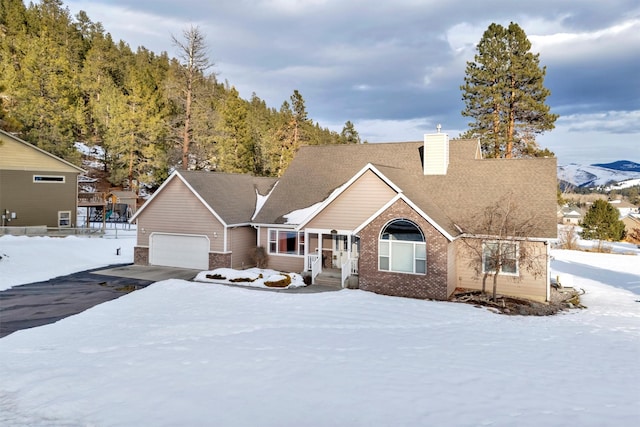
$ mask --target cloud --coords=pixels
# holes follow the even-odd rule
[[[376,3],[364,0],[218,0],[214,2],[182,0],[177,8],[175,1],[157,0],[74,0],[67,3],[74,12],[84,8],[92,20],[102,22],[106,31],[135,47],[142,45],[156,52],[166,51],[173,55],[169,34],[178,34],[190,24],[199,25],[206,34],[219,78],[236,87],[244,99],[254,93],[276,109],[297,89],[304,97],[309,115],[323,126],[335,126],[339,132],[347,119],[353,121],[362,137],[371,141],[414,140],[440,123],[447,129],[465,130],[468,120],[459,114],[464,107],[459,86],[463,84],[466,62],[474,59],[476,45],[491,22],[506,26],[516,21],[532,41],[532,52],[540,54],[540,64],[547,67],[545,86],[552,90],[547,102],[561,117],[555,130],[542,138],[574,155],[581,155],[573,149],[598,135],[613,139],[624,136],[625,141],[639,133],[633,124],[640,106],[640,54],[640,6],[627,1],[604,2],[600,0],[515,2],[511,0],[462,1],[410,0]]]

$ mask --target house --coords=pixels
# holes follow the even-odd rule
[[[632,243],[640,244],[640,240],[636,236],[636,230],[640,230],[640,214],[629,213],[629,214],[625,216],[621,219],[625,226],[626,240]]]
[[[187,172],[173,174],[166,182],[173,183],[171,192],[167,183],[153,196],[164,201],[155,209],[152,199],[138,211],[138,253],[153,247],[144,234],[151,230],[141,222],[146,213],[171,226],[153,231],[168,234],[207,235],[211,244],[211,232],[227,232],[221,223],[245,227],[247,240],[252,229],[254,241],[245,245],[265,248],[270,269],[307,273],[314,281],[329,272],[337,273],[340,285],[391,295],[445,300],[458,288],[480,289],[483,272],[491,272],[492,265],[484,255],[499,247],[508,262],[501,263],[497,292],[544,301],[549,299],[549,240],[557,238],[556,211],[556,159],[483,159],[478,140],[450,140],[446,134],[438,132],[416,142],[301,147],[283,176],[252,196],[248,190],[241,218],[221,221],[222,215],[218,210],[232,201],[238,203],[238,176],[227,176],[223,184],[221,174],[201,173],[198,188],[190,184]],[[529,234],[512,239],[499,239],[478,225],[488,209],[500,202],[518,207],[536,225]],[[209,251],[209,268],[234,266],[235,248],[219,245]],[[540,268],[532,272],[520,264],[519,254],[530,254],[540,261]],[[481,247],[480,260],[471,255],[470,247]],[[201,202],[185,207],[185,197]],[[268,195],[262,205],[256,204],[259,195]],[[248,215],[256,205],[255,214]],[[184,222],[194,225],[187,229]],[[152,262],[141,258],[137,262]]]
[[[37,147],[9,133],[0,130],[0,209],[4,215],[2,226],[41,226],[67,228],[76,226],[76,219],[78,187],[78,174],[85,172],[80,168]]]
[[[609,200],[609,203],[618,210],[621,219],[631,214],[638,214],[640,209],[636,206],[629,202],[625,200],[619,199]]]
[[[256,247],[256,232],[251,223],[252,218],[266,196],[276,183],[276,179],[239,174],[231,174],[191,171],[174,171],[155,193],[133,215],[130,222],[137,221],[137,243],[134,249],[134,260],[135,264],[172,266],[205,270],[217,267],[241,268],[253,265],[253,253]]]
[[[574,206],[565,205],[559,210],[558,214],[560,218],[560,222],[565,225],[578,225],[582,222],[583,215],[582,211],[578,208]]]

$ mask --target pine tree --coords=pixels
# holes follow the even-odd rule
[[[351,121],[347,121],[344,126],[342,131],[340,135],[341,142],[345,144],[357,144],[361,143],[359,134],[356,130],[354,125]]]
[[[192,129],[193,111],[193,105],[198,96],[198,88],[203,87],[199,84],[206,79],[207,70],[214,65],[210,60],[207,54],[207,46],[204,33],[196,26],[192,26],[183,31],[184,42],[172,35],[172,42],[178,50],[178,58],[182,61],[176,83],[179,90],[176,93],[182,116],[181,127],[181,163],[182,169],[190,169],[189,161],[190,147],[193,140]]]
[[[223,135],[219,144],[219,168],[221,171],[242,173],[253,172],[254,168],[254,143],[247,120],[248,110],[245,102],[239,98],[239,93],[233,86],[228,95],[222,112],[223,130]]]
[[[469,123],[470,129],[462,136],[468,138],[480,138],[484,154],[490,157],[502,157],[506,158],[537,155],[539,149],[535,140],[535,135],[553,129],[558,116],[549,112],[551,108],[544,103],[551,92],[543,86],[547,67],[539,67],[539,54],[530,53],[531,44],[523,31],[516,23],[511,23],[507,29],[494,23],[488,27],[478,45],[474,62],[467,62],[465,84],[461,86],[466,107],[462,112],[463,116],[471,117],[474,121]]]
[[[619,241],[623,239],[625,235],[625,226],[623,221],[619,220],[619,210],[606,201],[601,199],[595,201],[586,214],[582,222],[583,231],[581,233],[581,237],[589,240],[612,241]]]

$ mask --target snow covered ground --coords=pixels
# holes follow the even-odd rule
[[[161,282],[50,325],[17,332],[0,339],[0,425],[15,426],[401,426],[636,426],[640,420],[640,250],[631,245],[615,245],[616,254],[553,250],[553,274],[572,274],[574,285],[587,291],[582,298],[587,308],[549,317],[502,316],[470,305],[389,297],[355,290],[313,294],[282,293],[175,280]],[[131,261],[134,238],[0,238],[0,252],[10,256],[0,260],[0,277],[6,287],[96,266]],[[122,247],[122,255],[115,256],[115,248]]]

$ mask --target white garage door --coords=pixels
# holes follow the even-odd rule
[[[209,252],[210,245],[208,237],[203,235],[177,235],[153,233],[150,237],[150,255],[149,264],[154,265],[208,270]]]

